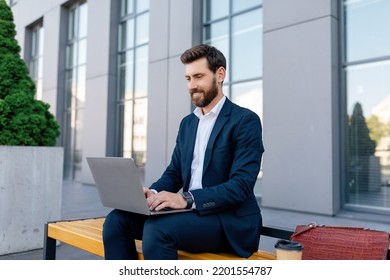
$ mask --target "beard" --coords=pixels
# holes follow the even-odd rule
[[[190,90],[191,100],[192,98],[192,103],[197,107],[203,108],[204,107],[208,106],[214,99],[218,94],[218,89],[216,81],[216,79],[214,76],[210,89],[206,91],[196,89]]]

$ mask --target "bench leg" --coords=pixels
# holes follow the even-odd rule
[[[48,236],[48,223],[45,224],[44,233],[44,240],[43,259],[46,260],[55,260],[56,258],[56,240]]]

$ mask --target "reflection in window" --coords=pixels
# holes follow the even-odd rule
[[[123,111],[123,157],[132,157],[133,131],[133,102],[131,101],[125,101],[123,105],[123,107],[121,111]]]
[[[204,20],[205,22],[209,22],[214,20],[223,18],[229,16],[229,5],[228,5],[226,0],[204,0],[203,8],[204,12]]]
[[[148,47],[149,46],[145,45],[136,49],[135,56],[135,64],[137,68],[135,72],[134,80],[136,81],[134,85],[134,94],[135,98],[145,97],[147,96],[148,74]]]
[[[66,53],[65,91],[65,105],[64,116],[65,122],[64,126],[65,152],[65,159],[64,178],[77,181],[81,179],[83,128],[83,119],[86,90],[85,86],[86,80],[86,59],[87,37],[87,21],[88,17],[87,10],[87,3],[82,1],[69,8],[68,19],[68,27]]]
[[[224,82],[224,94],[231,93],[229,96],[235,102],[244,106],[249,104],[241,96],[252,96],[253,107],[259,115],[262,115],[262,83],[257,81],[262,81],[262,34],[263,30],[262,23],[262,1],[255,0],[247,1],[241,1],[233,0],[227,5],[226,0],[219,11],[217,3],[211,0],[204,0],[204,15],[203,42],[214,46],[223,52],[227,59],[227,76]],[[253,85],[258,86],[257,90],[252,89]],[[240,94],[234,94],[239,88]],[[246,89],[248,92],[241,92]],[[253,95],[255,91],[257,96]]]
[[[147,122],[147,98],[140,98],[136,99],[135,98],[134,107],[133,131],[133,157],[137,163],[142,164],[146,163],[146,144]]]
[[[230,87],[250,89],[246,84],[258,80],[262,80],[262,1],[255,0],[247,1],[241,1],[233,0],[227,5],[225,0],[221,8],[222,12],[218,9],[217,1],[208,0],[204,0],[204,18],[203,41],[208,44],[215,46],[224,53],[227,59],[227,76],[224,83],[224,88],[225,92],[234,92]],[[259,89],[257,98],[258,104],[262,104],[262,89]],[[235,100],[235,96],[233,95],[229,97],[239,104],[239,100]],[[261,87],[263,83],[256,83]],[[262,115],[261,108],[259,114]],[[236,14],[237,10],[241,12]]]
[[[118,123],[117,156],[132,157],[140,168],[146,164],[147,112],[148,70],[148,53],[149,31],[149,1],[141,0],[121,0],[121,20],[119,26],[119,39],[118,62],[119,71],[118,80],[117,111]]]
[[[263,108],[262,97],[260,100],[259,98],[262,94],[263,87],[262,84],[262,80],[257,81],[249,82],[245,83],[241,83],[233,84],[231,88],[232,92],[230,95],[233,100],[238,104],[251,110],[257,113],[262,120],[263,114]]]
[[[242,14],[233,17],[232,22],[232,64],[233,66],[231,70],[233,80],[258,79],[262,77],[262,34],[263,30],[262,23],[262,9],[255,9],[255,10]]]
[[[344,0],[345,22],[345,40],[346,52],[345,54],[348,62],[370,59],[389,56],[390,44],[390,1],[386,0]]]
[[[44,30],[42,22],[38,22],[40,23],[34,25],[31,29],[31,45],[29,67],[30,75],[35,83],[36,85],[36,99],[42,100],[42,80],[43,62]]]
[[[345,150],[345,202],[347,207],[351,206],[374,210],[390,210],[390,78],[390,38],[384,24],[389,25],[390,1],[380,1],[362,0],[360,1],[344,1],[344,20],[345,36],[344,73],[346,89],[346,104],[345,109],[347,116]],[[360,21],[364,19],[364,23]]]
[[[232,2],[233,6],[232,4],[233,13],[240,12],[260,5],[264,2],[261,0],[244,0],[246,1],[238,0],[233,0]]]

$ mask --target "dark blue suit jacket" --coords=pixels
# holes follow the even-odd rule
[[[253,192],[254,187],[260,168],[262,155],[264,151],[262,140],[262,129],[259,117],[253,112],[237,105],[226,99],[212,130],[205,154],[202,183],[204,188],[192,191],[198,213],[202,215],[214,214],[218,215],[228,240],[237,254],[243,257],[247,257],[258,250],[258,246],[262,221],[260,210]],[[198,119],[193,113],[183,119],[180,126],[171,162],[159,180],[150,187],[159,191],[165,190],[172,192],[177,192],[181,189],[188,191],[191,173],[191,167],[198,123]]]

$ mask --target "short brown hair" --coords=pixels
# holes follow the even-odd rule
[[[200,45],[195,46],[187,50],[182,54],[180,58],[183,64],[187,64],[195,61],[201,58],[205,57],[207,59],[209,68],[214,74],[220,67],[224,67],[226,70],[226,59],[224,55],[216,48],[215,47],[204,44],[200,44]]]

